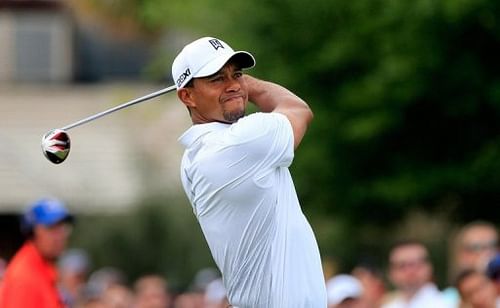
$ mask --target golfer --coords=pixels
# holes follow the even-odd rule
[[[304,101],[282,86],[249,76],[241,71],[255,66],[254,56],[244,51],[235,51],[222,40],[205,36],[185,46],[175,59],[172,66],[172,75],[176,84],[178,97],[188,108],[193,124],[179,139],[185,147],[181,165],[181,177],[184,189],[191,203],[214,259],[222,274],[229,302],[233,307],[246,308],[323,308],[327,306],[325,285],[318,246],[310,225],[301,210],[292,179],[288,168],[313,116],[311,110]],[[244,115],[248,100],[252,102],[260,112]]]

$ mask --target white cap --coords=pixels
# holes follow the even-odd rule
[[[349,298],[360,298],[363,292],[363,288],[359,280],[353,276],[344,274],[340,274],[328,280],[326,284],[328,304],[331,305],[335,305],[339,304],[345,300]]]
[[[208,284],[204,294],[205,300],[207,303],[216,304],[222,303],[226,298],[226,290],[223,284],[222,279],[218,278]]]
[[[254,67],[255,63],[255,59],[249,52],[243,51],[235,51],[226,43],[219,39],[211,37],[203,37],[192,42],[184,47],[174,60],[172,66],[172,77],[178,90],[183,87],[193,78],[206,77],[218,72],[230,59],[234,58],[240,64],[242,69]]]

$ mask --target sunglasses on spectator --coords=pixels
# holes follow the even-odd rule
[[[398,261],[391,262],[391,267],[397,270],[402,270],[407,268],[416,267],[424,264],[428,262],[428,257],[424,256],[425,257],[416,258],[412,260]]]
[[[464,250],[471,252],[479,252],[487,250],[495,249],[498,245],[497,240],[490,240],[492,241],[478,242],[464,243],[462,247],[463,247]]]

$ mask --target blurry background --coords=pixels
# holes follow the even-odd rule
[[[358,0],[279,1],[191,0],[74,0],[60,1],[0,0],[0,255],[8,259],[21,242],[17,227],[17,215],[33,200],[48,195],[63,199],[79,218],[70,245],[88,250],[96,267],[111,265],[123,269],[131,281],[146,271],[165,274],[178,289],[187,286],[198,269],[214,264],[179,183],[178,168],[182,150],[176,139],[190,124],[187,112],[172,93],[70,131],[73,151],[62,165],[52,165],[41,154],[40,141],[44,132],[170,85],[170,63],[184,43],[204,35],[220,37],[234,47],[252,52],[258,61],[252,75],[287,85],[311,104],[316,117],[296,155],[292,170],[303,209],[313,225],[324,257],[332,271],[347,269],[363,259],[384,266],[388,246],[395,240],[409,237],[420,239],[430,246],[439,285],[447,285],[446,272],[450,236],[464,223],[481,218],[499,224],[500,207],[500,2],[493,0],[416,0],[412,1]]]

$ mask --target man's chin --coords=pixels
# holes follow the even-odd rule
[[[233,123],[237,122],[240,118],[244,117],[245,113],[245,111],[243,110],[241,111],[225,112],[223,115],[225,121],[229,123]]]

